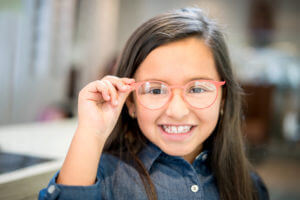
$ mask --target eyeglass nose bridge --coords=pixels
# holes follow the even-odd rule
[[[173,86],[168,86],[170,90],[171,89],[175,89],[176,88],[184,90],[185,88],[185,86],[179,85],[171,85]]]
[[[171,85],[173,86],[168,86],[169,92],[170,92],[169,97],[164,106],[169,105],[167,104],[171,104],[170,103],[174,97],[174,93],[175,94],[173,90],[176,89],[180,89],[180,97],[184,103],[188,106],[190,106],[190,104],[187,100],[185,95],[185,91],[186,87],[184,84],[184,86],[180,85]]]
[[[179,85],[171,85],[173,86],[168,86],[168,87],[170,91],[170,95],[172,98],[174,94],[173,89],[180,89],[181,91],[181,93],[182,91],[184,95],[185,86]]]

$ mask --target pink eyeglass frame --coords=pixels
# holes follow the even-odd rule
[[[185,91],[188,85],[194,82],[209,82],[215,85],[216,89],[217,89],[217,93],[215,98],[211,104],[205,107],[201,108],[196,107],[192,105],[186,100],[186,96],[184,94],[183,97],[184,101],[189,105],[194,108],[197,109],[204,109],[209,107],[213,105],[218,97],[219,89],[222,86],[227,82],[223,81],[205,80],[200,79],[202,80],[197,80],[191,81],[187,83],[184,85],[173,85],[171,86],[164,82],[155,80],[151,81],[152,80],[145,81],[141,81],[131,84],[132,88],[131,91],[135,90],[136,95],[138,100],[143,107],[147,109],[153,110],[157,110],[162,108],[167,105],[170,101],[172,99],[173,95],[172,89],[174,88],[178,88],[184,91]],[[166,102],[165,104],[158,108],[150,108],[146,106],[142,103],[138,94],[137,91],[140,86],[147,82],[154,82],[163,84],[167,86],[168,90],[169,93],[171,94],[169,98]]]

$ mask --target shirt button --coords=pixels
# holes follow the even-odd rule
[[[197,192],[199,189],[198,185],[192,185],[191,188],[192,193],[193,192]]]
[[[202,157],[202,161],[205,161],[207,158],[207,154],[204,154]]]
[[[55,190],[55,186],[54,185],[50,185],[48,188],[48,193],[52,194]]]

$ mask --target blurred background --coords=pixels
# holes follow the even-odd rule
[[[131,33],[142,23],[151,17],[168,10],[188,6],[198,6],[204,9],[209,15],[223,25],[235,72],[245,91],[245,99],[244,130],[250,159],[269,188],[271,199],[282,199],[289,200],[300,199],[300,122],[300,12],[300,0],[295,0],[0,0],[0,199],[35,199],[39,190],[47,185],[50,178],[61,165],[76,127],[77,94],[84,85],[114,71],[114,63]]]

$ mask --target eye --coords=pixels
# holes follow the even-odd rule
[[[200,87],[195,87],[191,88],[189,92],[192,93],[201,93],[206,92],[206,90]]]
[[[163,92],[161,89],[157,88],[152,88],[154,89],[150,89],[149,92],[151,94],[162,94]]]
[[[155,96],[159,95],[168,94],[168,88],[167,86],[162,84],[158,82],[146,82],[140,86],[138,90],[138,93],[141,95],[151,95]]]

